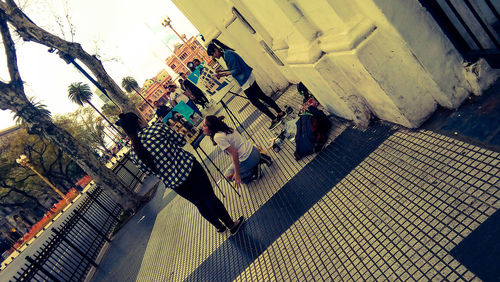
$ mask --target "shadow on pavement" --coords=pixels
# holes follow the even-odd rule
[[[161,182],[155,194],[151,201],[128,221],[128,222],[115,236],[109,247],[108,251],[104,256],[92,280],[93,281],[135,281],[141,265],[152,230],[156,220],[157,214],[173,200],[177,194],[172,189],[167,189]],[[158,181],[153,178],[149,178],[145,181]],[[144,183],[145,187],[149,183]]]

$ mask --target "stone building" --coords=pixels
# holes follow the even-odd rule
[[[492,69],[499,55],[499,23],[495,16],[495,8],[476,0],[472,8],[462,4],[449,4],[445,1],[409,0],[361,0],[343,1],[321,0],[314,1],[304,0],[215,0],[211,1],[195,0],[172,0],[176,5],[203,35],[207,43],[214,37],[235,49],[254,70],[256,79],[267,94],[286,88],[291,83],[302,81],[317,98],[331,113],[354,122],[361,127],[366,127],[372,116],[411,128],[419,127],[439,106],[451,109],[458,107],[470,94],[478,95],[498,77],[498,72]],[[460,5],[453,9],[446,5]],[[464,21],[468,27],[459,26]],[[461,21],[454,11],[458,11]]]
[[[172,82],[172,78],[166,70],[161,70],[157,75],[150,79],[146,80],[140,91],[141,95],[150,103],[152,104],[156,101],[165,103],[168,99],[166,96],[166,86]],[[155,111],[156,110],[151,107],[144,101],[142,101],[138,109],[143,116],[144,117],[149,120],[154,117]]]
[[[212,66],[216,63],[207,55],[205,49],[195,37],[191,37],[184,43],[176,45],[174,49],[174,53],[166,59],[166,63],[175,73],[186,72],[190,72],[186,67],[187,64],[197,58],[201,62],[205,61],[208,65]]]

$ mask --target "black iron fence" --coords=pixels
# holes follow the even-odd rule
[[[492,67],[500,69],[500,2],[488,0],[420,0],[423,6],[426,7],[456,47],[462,54],[466,60],[473,61],[480,57],[485,58]]]
[[[123,181],[124,185],[126,185],[129,190],[134,191],[138,184],[142,184],[142,179],[144,175],[131,160],[128,152],[122,156],[119,156],[117,162],[113,163],[112,171]]]
[[[96,260],[105,243],[110,241],[111,232],[118,221],[118,217],[124,208],[115,202],[99,187],[95,187],[82,195],[83,199],[59,227],[52,228],[50,237],[34,255],[26,257],[26,263],[11,281],[83,281],[91,269],[98,266]]]

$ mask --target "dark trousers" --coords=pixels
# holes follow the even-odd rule
[[[273,120],[277,117],[269,110],[267,106],[263,104],[260,100],[264,101],[267,105],[271,106],[277,113],[283,112],[273,99],[267,96],[261,89],[255,81],[248,89],[244,90],[244,92],[252,104],[256,107],[262,112],[266,115]]]
[[[186,181],[177,188],[175,190],[178,194],[195,205],[202,216],[218,229],[222,229],[224,225],[229,228],[233,227],[234,223],[223,204],[217,197],[214,192],[210,182],[208,176],[199,162],[194,161],[192,169]]]

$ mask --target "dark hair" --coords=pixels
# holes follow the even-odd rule
[[[116,123],[116,125],[121,126],[129,138],[131,142],[132,147],[134,151],[140,160],[150,168],[153,172],[158,173],[158,169],[155,164],[152,156],[143,145],[139,138],[137,134],[141,127],[139,123],[139,118],[134,112],[125,113],[119,114],[119,119]]]
[[[181,72],[180,71],[179,76],[181,76],[185,73],[183,72]]]
[[[218,144],[214,141],[214,135],[219,132],[223,132],[227,134],[230,134],[234,132],[234,129],[230,128],[227,124],[223,122],[224,116],[220,116],[218,117],[214,115],[210,115],[205,118],[205,123],[209,131],[210,131],[209,136],[214,146]]]
[[[194,63],[195,62],[200,62],[201,63],[199,59],[195,58],[195,60],[194,58],[192,62]]]
[[[312,96],[309,92],[309,91],[305,85],[301,82],[300,81],[297,85],[297,89],[299,93],[303,96],[303,103],[304,103]]]
[[[229,50],[235,51],[233,49],[219,41],[218,39],[213,39],[209,44],[207,47],[207,54],[210,56],[212,56],[216,48],[222,51]]]

